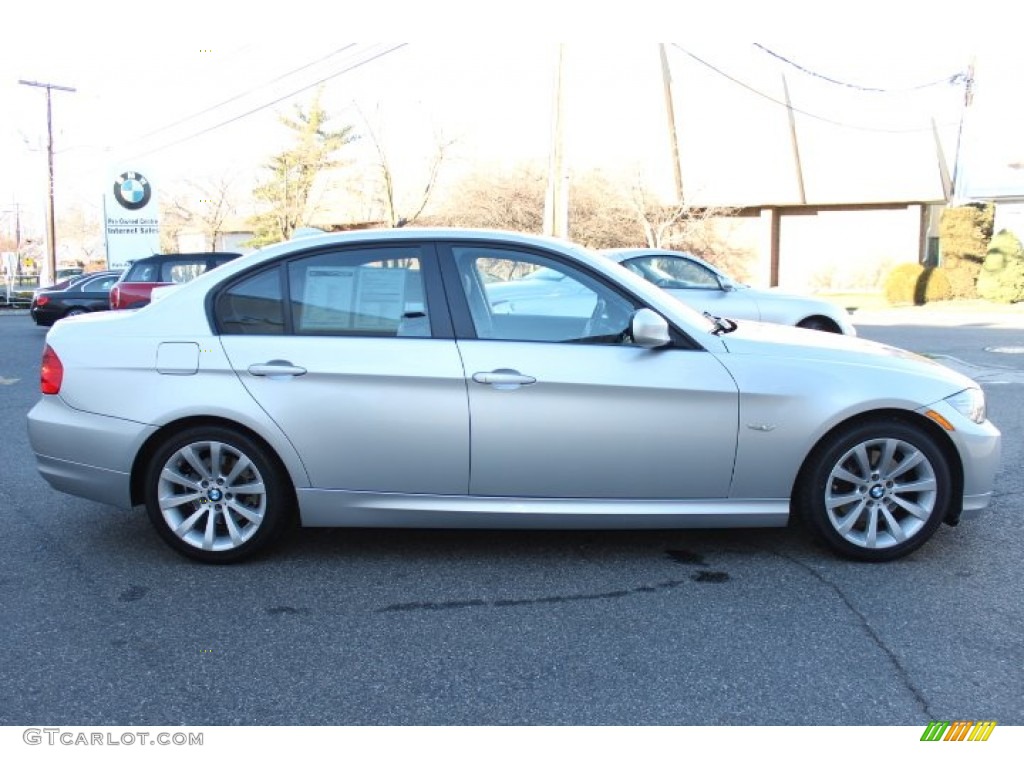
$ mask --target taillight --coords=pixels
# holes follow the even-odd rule
[[[110,300],[111,309],[119,309],[120,297],[120,287],[116,285],[111,288],[109,300]]]
[[[55,351],[47,344],[42,357],[41,370],[41,392],[44,394],[58,394],[61,388],[63,376],[63,366]]]
[[[42,294],[36,297],[36,306],[38,307],[45,306],[49,301],[49,297],[44,294]]]

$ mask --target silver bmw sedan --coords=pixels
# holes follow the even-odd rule
[[[878,561],[900,557],[923,545],[943,522],[953,524],[988,505],[1000,456],[1000,433],[986,418],[984,394],[972,380],[915,354],[848,336],[702,315],[617,263],[562,241],[496,231],[398,229],[303,237],[234,260],[178,287],[142,309],[64,319],[49,331],[42,361],[40,398],[28,416],[29,437],[43,478],[60,491],[119,507],[143,506],[162,539],[185,556],[215,564],[241,560],[276,543],[287,525],[527,528],[662,528],[783,526],[794,516],[842,557]],[[533,292],[524,300],[494,287],[531,277],[574,286],[572,294]]]

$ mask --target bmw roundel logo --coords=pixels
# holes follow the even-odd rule
[[[118,203],[123,207],[129,210],[137,210],[146,206],[150,201],[152,192],[149,181],[140,173],[128,171],[122,174],[117,178],[113,186],[114,195]]]

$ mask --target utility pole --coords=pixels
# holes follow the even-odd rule
[[[804,177],[796,128],[795,115],[791,99],[785,74],[782,74],[782,85],[788,113],[791,143],[799,194],[799,202],[804,205],[807,202],[804,182]]]
[[[71,92],[76,92],[75,88],[48,83],[24,80],[19,80],[19,84],[46,89],[47,121],[48,144],[47,148],[48,158],[48,261],[49,277],[52,281],[56,281],[56,249],[55,226],[54,185],[54,172],[51,91],[56,90]]]
[[[972,56],[964,81],[965,86],[964,93],[964,101],[959,122],[954,160],[954,165],[952,181],[953,200],[954,204],[962,199],[963,179],[962,154],[962,146],[965,122],[970,108],[972,106],[975,81],[975,67],[976,59]]]
[[[670,70],[666,52],[665,43],[659,44],[664,95],[667,116],[676,194],[678,205],[684,205],[684,194],[679,147],[674,107],[672,83]]]
[[[544,227],[544,234],[562,238],[568,238],[568,175],[564,147],[564,100],[563,77],[564,44],[559,44],[553,110],[552,141],[545,206]]]

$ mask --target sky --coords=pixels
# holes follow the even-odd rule
[[[703,98],[708,110],[725,111],[744,85],[760,88],[785,68],[795,99],[830,120],[882,130],[922,129],[928,115],[938,115],[948,137],[958,121],[963,89],[948,85],[886,98],[823,81],[769,56],[764,47],[806,69],[846,83],[899,90],[949,77],[977,57],[977,103],[1000,101],[1000,118],[984,126],[989,165],[1004,167],[1019,138],[1024,103],[1017,82],[1024,63],[1018,42],[998,38],[1024,30],[1024,11],[999,3],[974,3],[968,17],[963,2],[733,3],[715,10],[695,10],[682,3],[641,0],[588,5],[582,20],[579,2],[380,2],[366,12],[339,4],[296,0],[271,10],[188,0],[166,5],[107,1],[34,0],[5,8],[6,36],[0,48],[0,231],[8,229],[15,204],[30,227],[41,221],[47,187],[45,89],[18,84],[21,79],[73,87],[75,92],[52,91],[57,208],[99,209],[102,191],[125,166],[146,170],[160,189],[181,188],[189,182],[230,177],[240,188],[251,189],[265,161],[288,142],[278,117],[311,96],[313,83],[324,82],[324,104],[338,123],[352,123],[363,137],[350,151],[365,163],[372,162],[371,130],[396,166],[410,168],[402,180],[412,191],[438,141],[453,141],[445,173],[451,178],[475,169],[530,160],[545,162],[549,146],[557,40],[565,41],[567,137],[572,165],[644,169],[659,190],[671,184],[657,44],[648,37],[668,38],[672,65],[696,67],[716,87]],[[743,159],[744,145],[738,131],[732,156]],[[737,113],[736,126],[757,117]],[[699,123],[699,113],[676,117]],[[698,87],[694,78],[675,87]]]

